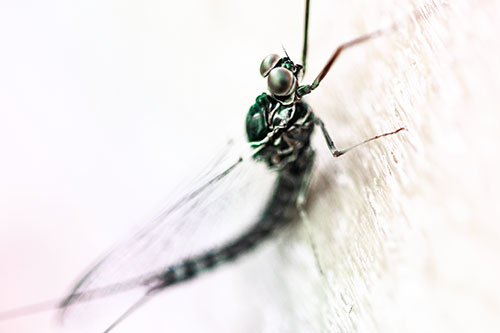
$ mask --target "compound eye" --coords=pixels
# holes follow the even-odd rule
[[[271,54],[267,56],[266,56],[261,63],[260,68],[260,72],[263,77],[266,77],[275,66],[276,66],[280,59],[279,55],[275,54]]]
[[[279,96],[285,96],[289,95],[293,92],[296,87],[297,83],[295,77],[291,71],[282,67],[278,67],[271,70],[268,77],[268,88],[270,92],[274,95]]]

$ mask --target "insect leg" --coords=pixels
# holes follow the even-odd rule
[[[389,30],[380,29],[364,35],[340,45],[335,51],[321,71],[315,79],[311,85],[304,85],[298,88],[297,93],[298,96],[301,97],[310,93],[319,86],[320,83],[323,79],[328,73],[334,63],[342,52],[343,51],[349,48],[380,36],[389,31],[393,30],[393,26]]]
[[[305,74],[306,70],[307,53],[308,49],[308,34],[309,16],[310,4],[310,0],[306,0],[305,12],[304,31],[303,49],[302,54],[302,58],[303,74]]]
[[[310,223],[305,208],[305,204],[307,191],[309,187],[310,181],[312,177],[312,171],[313,163],[315,158],[314,151],[310,150],[310,154],[309,156],[310,160],[307,168],[301,181],[301,183],[297,198],[297,209],[300,217],[306,229],[307,236],[311,247],[317,268],[321,276],[325,277],[323,269],[320,262],[316,245],[313,240]]]
[[[137,301],[131,306],[121,315],[109,326],[106,329],[103,333],[108,333],[131,314],[141,306],[144,304],[154,296],[159,290],[154,289],[144,295]]]
[[[369,142],[380,138],[386,136],[392,135],[397,133],[403,130],[407,129],[403,127],[392,132],[381,134],[365,140],[346,149],[340,150],[337,149],[326,128],[322,120],[316,117],[314,120],[316,125],[320,126],[322,132],[327,144],[329,149],[334,157],[338,157],[357,147]]]
[[[299,210],[304,210],[304,209],[306,198],[307,191],[312,177],[312,168],[314,163],[315,157],[315,152],[311,149],[309,149],[307,158],[309,159],[306,169],[302,178],[301,183],[297,197],[296,205]]]
[[[327,74],[338,57],[343,51],[349,48],[354,46],[365,42],[380,36],[387,31],[379,29],[370,33],[361,36],[357,38],[345,43],[340,45],[335,51],[330,58],[316,78],[311,86],[312,90],[316,89],[320,83]]]
[[[310,93],[319,86],[320,83],[328,73],[334,63],[342,52],[343,51],[349,48],[376,38],[388,33],[400,30],[404,27],[404,22],[397,22],[386,28],[376,30],[342,44],[337,48],[311,85],[304,85],[299,87],[297,91],[297,97],[299,98]],[[406,21],[410,21],[409,19],[412,18],[416,21],[426,18],[436,10],[436,5],[431,2],[416,9],[411,16]],[[304,45],[303,57],[305,57],[307,50],[307,33],[309,4],[309,0],[306,0],[306,22],[305,26],[306,30],[306,36],[304,40],[305,44]],[[305,68],[305,61],[303,58],[303,64]]]

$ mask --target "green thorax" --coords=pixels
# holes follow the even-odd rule
[[[274,166],[279,165],[281,161],[288,159],[293,159],[292,155],[296,156],[303,148],[309,145],[309,141],[313,128],[313,122],[314,116],[310,108],[305,102],[299,101],[289,104],[284,104],[264,92],[256,98],[256,102],[250,107],[246,119],[246,128],[248,141],[256,148],[262,145],[265,145],[254,157],[259,160],[265,160],[269,166]]]
[[[292,105],[284,105],[264,92],[256,98],[256,101],[250,108],[246,118],[246,127],[247,137],[249,142],[254,142],[263,140],[272,131],[274,127],[284,123],[286,123],[290,126],[298,119],[303,118],[307,113],[309,109],[308,105],[303,102],[297,102]]]

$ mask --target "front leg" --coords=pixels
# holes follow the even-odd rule
[[[338,157],[359,146],[382,137],[392,135],[397,133],[403,130],[408,130],[403,127],[396,130],[392,132],[386,133],[372,137],[346,149],[342,150],[338,150],[335,145],[328,132],[322,120],[316,117],[314,120],[315,124],[320,127],[329,149],[333,156],[334,157]]]

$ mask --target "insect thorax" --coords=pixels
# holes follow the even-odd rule
[[[263,93],[256,98],[256,102],[251,106],[246,118],[246,128],[248,140],[254,148],[264,145],[265,147],[256,154],[254,158],[260,161],[265,161],[269,167],[276,168],[280,168],[296,160],[303,150],[309,147],[310,139],[313,129],[313,122],[314,116],[309,105],[302,101],[298,101],[288,105],[283,104],[279,101],[265,93]],[[268,137],[270,137],[269,141],[264,140]],[[262,144],[262,140],[267,141]]]

